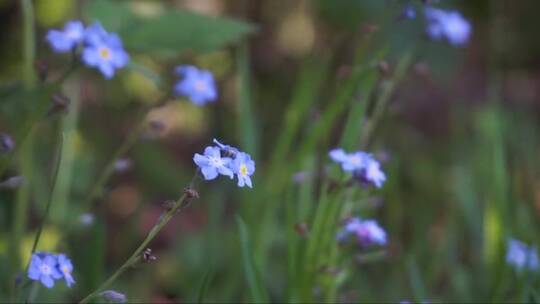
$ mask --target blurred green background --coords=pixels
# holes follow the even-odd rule
[[[345,213],[378,219],[389,235],[389,244],[379,258],[334,260],[335,272],[319,273],[311,291],[314,300],[398,302],[402,300],[455,301],[540,301],[538,276],[528,277],[514,273],[504,260],[506,242],[511,236],[533,244],[540,244],[540,40],[538,36],[540,2],[499,0],[441,1],[436,6],[460,10],[472,23],[473,33],[468,47],[457,48],[425,38],[421,17],[405,21],[398,17],[408,1],[376,0],[235,0],[114,1],[35,0],[36,60],[54,79],[69,65],[69,56],[52,53],[43,39],[48,28],[60,28],[69,19],[100,20],[108,30],[119,32],[133,63],[110,82],[91,69],[79,69],[63,86],[62,92],[71,100],[69,108],[50,113],[30,134],[1,180],[17,175],[25,176],[25,184],[15,189],[3,185],[0,194],[0,299],[8,299],[17,273],[24,267],[47,198],[59,148],[62,158],[51,214],[38,248],[67,254],[74,260],[76,285],[72,290],[60,286],[39,292],[42,300],[77,301],[94,289],[132,253],[163,210],[162,202],[177,198],[196,170],[191,157],[216,138],[250,153],[257,162],[253,189],[237,189],[234,183],[225,179],[204,183],[199,187],[200,199],[174,219],[150,245],[158,261],[129,270],[110,288],[125,293],[130,300],[159,303],[196,301],[203,289],[205,301],[218,302],[268,300],[279,302],[305,299],[295,293],[299,278],[294,272],[310,239],[294,232],[295,223],[311,225],[329,163],[326,151],[343,143],[349,149],[365,147],[382,160],[388,181],[380,191],[355,190],[348,199],[359,203]],[[219,84],[219,102],[200,108],[183,99],[171,100],[164,106],[153,110],[146,118],[148,126],[135,146],[122,157],[131,160],[131,168],[114,173],[90,211],[82,203],[100,171],[135,125],[141,110],[168,92],[174,66],[188,63],[212,70]],[[24,74],[23,32],[20,1],[0,0],[0,132],[17,135],[40,93],[19,91]],[[372,132],[366,135],[362,117],[350,117],[360,103],[367,118],[373,115],[375,100],[387,99],[387,110]],[[333,298],[318,297],[328,279],[338,288]],[[248,236],[242,235],[236,216],[245,220]],[[321,261],[335,253],[333,247],[319,253]],[[245,274],[253,266],[257,283]],[[351,255],[351,249],[340,248],[339,256]],[[64,130],[64,140],[60,142],[57,130]]]

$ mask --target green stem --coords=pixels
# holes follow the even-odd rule
[[[141,254],[146,248],[147,246],[165,226],[177,212],[184,208],[189,206],[189,203],[192,198],[186,190],[175,203],[173,207],[163,213],[143,241],[130,257],[126,260],[122,266],[117,270],[100,286],[96,290],[92,292],[79,302],[80,304],[87,303],[110,285],[123,273],[138,262]],[[190,184],[189,189],[193,186],[194,182],[198,175],[198,170],[194,176]]]
[[[32,0],[21,0],[21,9],[22,16],[23,26],[23,56],[24,60],[23,69],[23,75],[25,86],[28,90],[29,89],[33,88],[36,79],[33,66],[35,59],[35,31],[34,14]]]

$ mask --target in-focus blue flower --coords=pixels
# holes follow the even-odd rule
[[[361,220],[358,216],[347,221],[343,229],[339,232],[337,237],[339,241],[343,241],[349,237],[350,235],[354,235],[357,239],[360,245],[364,246],[377,245],[381,246],[387,244],[387,238],[385,230],[379,226],[375,220]]]
[[[182,78],[175,84],[174,89],[176,95],[188,97],[196,106],[201,106],[208,102],[214,102],[217,98],[217,91],[215,82],[212,74],[209,70],[199,69],[195,66],[187,65],[177,66],[174,72]]]
[[[45,287],[50,288],[54,287],[54,280],[62,278],[62,274],[60,272],[57,268],[57,259],[54,255],[46,253],[36,253],[32,255],[31,260],[28,271],[28,277],[32,280],[36,281],[40,281]]]
[[[238,179],[238,186],[242,188],[245,184],[252,189],[252,182],[250,177],[255,171],[255,162],[251,158],[249,154],[243,152],[239,152],[234,159],[232,164],[233,172],[237,175]]]
[[[354,177],[362,182],[374,184],[377,188],[381,188],[386,179],[384,172],[380,169],[380,163],[369,154],[362,151],[357,151],[353,153],[347,153],[341,148],[330,150],[329,155],[332,160],[340,164],[344,172],[352,172]]]
[[[67,256],[63,254],[59,254],[57,257],[58,268],[62,274],[65,280],[67,286],[70,287],[74,284],[75,284],[75,281],[72,275],[73,267],[72,263],[68,257],[67,259]]]
[[[55,52],[62,53],[68,52],[74,49],[77,45],[83,41],[84,33],[84,27],[82,22],[78,21],[68,21],[65,25],[63,30],[49,30],[46,36],[47,41]]]
[[[538,270],[540,265],[537,251],[535,247],[530,247],[526,244],[518,240],[514,239],[509,239],[507,246],[507,250],[506,259],[507,263],[515,267],[519,271],[526,269],[533,271]]]
[[[455,46],[463,46],[468,42],[471,34],[471,25],[458,11],[446,11],[430,7],[425,8],[425,15],[428,23],[427,28],[427,33],[432,39],[437,40],[446,39],[451,44]]]
[[[220,147],[209,147],[211,146],[205,148],[204,155],[196,153],[193,159],[196,164],[200,168],[205,180],[212,180],[216,178],[220,174],[228,176],[232,179],[234,177],[233,172],[229,167],[232,160],[228,157],[221,157]]]
[[[129,62],[129,56],[123,48],[122,42],[116,33],[109,33],[104,30],[104,28],[97,22],[87,28],[85,32],[85,39],[86,45],[82,54],[82,59],[86,65],[99,69],[106,79],[111,79],[114,75],[116,70],[125,67]]]

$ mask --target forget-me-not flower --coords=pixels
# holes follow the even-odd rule
[[[54,287],[54,281],[63,277],[57,267],[57,259],[54,255],[46,253],[36,253],[32,255],[32,256],[28,271],[28,277],[32,280],[36,281],[40,281],[45,287],[50,288]]]
[[[116,33],[109,33],[104,30],[100,23],[97,22],[87,28],[85,32],[85,39],[86,45],[82,54],[82,59],[86,65],[99,69],[106,79],[111,79],[114,75],[116,70],[125,67],[129,62],[129,56],[123,48],[122,42]]]
[[[515,267],[519,271],[526,269],[530,270],[535,271],[539,269],[539,261],[538,254],[536,248],[528,245],[518,240],[514,239],[509,239],[507,246],[507,250],[506,259],[507,263]]]
[[[425,8],[425,15],[428,23],[427,28],[427,32],[430,37],[435,40],[439,40],[446,39],[451,44],[455,46],[463,46],[468,42],[471,32],[471,25],[458,11],[447,11],[430,7]]]
[[[236,148],[229,145],[223,144],[216,139],[213,139],[213,142],[228,156],[233,156],[231,157],[237,156],[235,155],[239,153],[239,150]]]
[[[80,21],[69,21],[64,26],[63,30],[49,30],[46,36],[47,41],[55,52],[61,53],[65,53],[70,51],[74,49],[77,45],[83,41],[84,35],[84,24]]]
[[[362,182],[370,183],[374,185],[378,188],[381,188],[386,179],[384,172],[380,169],[380,163],[369,154],[362,151],[358,151],[351,153],[347,153],[341,148],[330,150],[329,156],[333,161],[341,165],[344,172],[352,172],[353,176],[354,177]]]
[[[228,157],[221,157],[221,152],[219,147],[209,147],[211,146],[205,148],[204,155],[196,153],[193,159],[196,164],[200,168],[205,180],[212,180],[216,178],[220,174],[233,178],[233,171],[228,167],[232,160]]]
[[[196,106],[201,106],[208,102],[214,102],[217,98],[217,90],[213,75],[209,70],[199,69],[197,67],[189,65],[176,66],[175,73],[182,78],[175,84],[174,88],[175,94],[188,97]]]
[[[236,156],[233,161],[232,167],[234,172],[237,176],[238,180],[238,186],[242,188],[245,184],[252,189],[252,182],[250,176],[254,173],[255,169],[255,162],[251,158],[249,154],[243,152],[239,152]]]
[[[387,241],[387,238],[385,230],[379,226],[375,220],[362,220],[356,217],[347,221],[343,229],[339,232],[337,237],[339,241],[343,241],[351,235],[355,236],[360,245],[364,246],[377,245],[385,245]]]
[[[71,260],[65,255],[60,253],[57,257],[58,268],[62,274],[65,280],[67,286],[70,287],[75,283],[75,281],[72,275],[73,267]]]

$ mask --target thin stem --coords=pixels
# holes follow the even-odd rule
[[[90,209],[91,205],[95,198],[101,194],[102,188],[114,171],[116,162],[119,158],[129,151],[137,141],[144,130],[146,123],[145,119],[149,111],[162,105],[170,98],[169,94],[164,96],[150,106],[144,108],[139,116],[137,124],[114,153],[112,158],[109,161],[91,188],[90,192],[86,197],[82,204],[83,210]]]
[[[130,257],[126,260],[122,266],[114,273],[100,286],[96,290],[92,292],[79,302],[80,304],[87,303],[116,280],[120,275],[139,261],[141,253],[144,251],[147,246],[164,227],[177,212],[189,206],[189,201],[193,198],[189,191],[185,191],[176,202],[173,207],[163,213],[143,241]],[[190,188],[193,186],[199,171],[197,171],[190,183]]]
[[[28,90],[29,89],[33,88],[36,79],[34,71],[33,64],[35,60],[35,31],[34,14],[32,0],[21,0],[21,11],[22,15],[23,27],[23,56],[24,60],[23,69],[23,74],[25,86]]]

